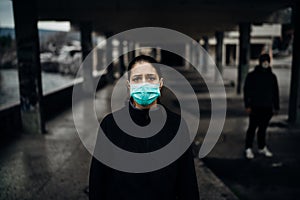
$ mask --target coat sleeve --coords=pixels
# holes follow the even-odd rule
[[[90,169],[89,182],[89,199],[92,200],[104,200],[106,197],[106,187],[109,174],[111,169],[105,165],[101,163],[94,155],[92,158]],[[105,129],[105,122],[104,124],[102,120],[101,127],[104,131]],[[96,141],[95,152],[97,149],[97,143]],[[97,139],[98,140],[99,136]]]
[[[273,90],[273,95],[274,95],[273,97],[274,101],[273,105],[275,110],[279,110],[280,109],[279,92],[279,88],[277,79],[276,75],[274,75],[274,79]]]
[[[254,91],[252,91],[251,74],[248,74],[246,77],[243,90],[244,96],[244,102],[245,108],[250,108],[251,106],[251,101],[252,95],[250,94]]]

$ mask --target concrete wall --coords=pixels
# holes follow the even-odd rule
[[[48,120],[58,115],[63,111],[70,108],[72,104],[72,99],[73,85],[68,87],[55,91],[45,94],[43,98],[44,106],[43,110],[45,114],[45,119]],[[9,138],[17,136],[22,132],[21,118],[20,109],[20,104],[17,104],[10,106],[0,110],[0,138]],[[106,85],[106,76],[102,76],[97,87],[97,91],[102,88]],[[82,85],[82,83],[77,83]]]

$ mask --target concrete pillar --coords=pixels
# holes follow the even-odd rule
[[[197,66],[198,60],[197,47],[196,49],[197,42],[193,40],[191,44],[191,62],[196,68]]]
[[[99,71],[103,69],[105,65],[104,61],[103,57],[104,59],[104,50],[102,48],[98,48],[96,49],[97,55],[97,65],[96,70]]]
[[[107,39],[106,44],[106,66],[108,66],[107,69],[107,80],[110,84],[111,83],[115,80],[114,73],[114,64],[112,63],[108,63],[112,61],[113,55],[112,56],[113,50],[112,41],[109,42]],[[105,34],[106,38],[108,38],[112,36],[113,34],[112,32],[108,32],[106,33]]]
[[[289,121],[292,123],[300,125],[300,60],[299,56],[300,46],[300,40],[299,36],[300,32],[300,21],[295,19],[299,19],[300,14],[299,16],[300,8],[298,1],[295,6],[293,8],[293,15],[292,22],[294,26],[294,30],[293,51],[292,63],[291,80],[290,92],[289,105]]]
[[[130,64],[131,60],[133,60],[135,58],[136,54],[135,55],[135,50],[134,50],[133,51],[129,52],[128,56],[129,54],[129,60],[128,58]],[[129,43],[129,47],[130,49],[134,49],[135,48],[135,42],[134,41],[130,41]]]
[[[238,66],[239,62],[239,44],[236,44],[236,48],[235,46],[236,50],[236,54],[235,65]]]
[[[155,57],[158,62],[161,62],[161,56],[162,56],[161,52],[161,48],[159,47],[157,47],[156,50],[156,57]]]
[[[224,33],[222,32],[217,31],[215,35],[217,43],[216,44],[216,64],[218,69],[221,75],[223,72],[222,60],[223,58],[223,43]]]
[[[224,37],[223,35],[223,39],[222,52],[222,63],[221,61],[222,65],[222,70],[224,67],[225,65],[226,67],[226,55],[225,57],[226,53],[226,44],[224,42]]]
[[[96,71],[97,70],[98,62],[99,59],[98,56],[97,48],[96,47],[94,51],[92,51],[93,55],[93,61],[92,72]]]
[[[152,48],[151,55],[155,60],[157,56],[157,48]]]
[[[126,67],[125,69],[124,54],[123,56],[124,50],[124,40],[120,39],[119,42],[118,50],[119,52],[119,61],[118,65],[119,63],[118,69],[120,76],[120,77],[125,73]]]
[[[127,70],[127,67],[129,63],[129,53],[126,53],[124,56],[124,62],[125,70]],[[128,52],[129,48],[129,44],[130,45],[128,40],[124,40],[126,41],[123,41],[124,52]]]
[[[23,131],[26,133],[41,133],[45,132],[45,126],[42,109],[43,108],[42,99],[43,95],[42,90],[41,71],[39,45],[39,39],[37,25],[37,11],[36,2],[33,0],[27,1],[13,1],[13,6],[15,26],[16,41],[17,45],[18,69],[20,98],[21,119]]]
[[[83,84],[83,88],[84,92],[89,93],[93,92],[94,85],[93,82],[93,74],[92,76],[93,68],[93,57],[92,55],[88,56],[89,54],[92,50],[93,45],[92,44],[92,23],[90,22],[81,22],[80,24],[81,38],[82,57],[83,63],[83,77],[84,81]]]
[[[199,51],[198,46],[200,43],[200,39],[195,40],[197,41],[195,45],[195,63],[196,65],[195,66],[198,70],[200,67],[200,58],[201,60],[200,49]]]
[[[205,54],[203,57],[203,66],[202,70],[204,71],[202,71],[205,75],[208,71],[208,58]],[[207,36],[203,36],[203,40],[204,42],[203,46],[204,50],[206,50],[208,54],[209,50],[209,38]]]
[[[241,94],[243,87],[245,78],[246,78],[249,69],[250,53],[250,42],[251,24],[249,23],[240,23],[239,26],[239,34],[240,32],[239,41],[239,59],[238,72],[237,89],[237,93],[240,94]]]
[[[191,55],[191,50],[190,45],[191,44],[187,43],[185,45],[185,56],[186,58],[185,63],[185,67],[188,68],[190,64],[189,65],[190,60],[189,60],[191,57],[190,53]]]
[[[135,57],[139,56],[140,54],[140,50],[139,47],[140,49],[140,44],[136,42],[135,43]]]

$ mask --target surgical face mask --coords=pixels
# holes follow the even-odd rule
[[[263,68],[268,68],[269,67],[269,63],[267,62],[263,62],[262,65]]]
[[[143,106],[147,106],[154,102],[160,95],[160,84],[142,83],[138,84],[130,84],[130,95],[138,104]]]

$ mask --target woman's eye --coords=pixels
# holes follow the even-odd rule
[[[136,82],[141,80],[141,78],[140,77],[136,77],[132,79],[134,80],[132,81]]]
[[[157,79],[154,77],[151,77],[147,78],[151,81],[153,81]]]

